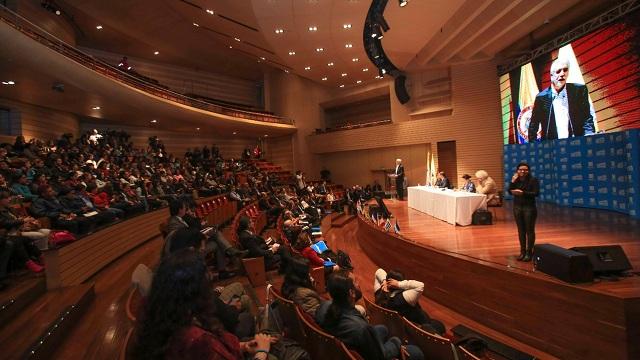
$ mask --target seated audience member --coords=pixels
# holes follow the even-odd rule
[[[227,359],[242,360],[246,354],[257,360],[266,360],[274,339],[267,335],[257,334],[251,341],[242,342],[228,330],[224,320],[228,307],[223,308],[215,295],[212,284],[208,279],[206,265],[202,257],[192,250],[185,249],[171,255],[161,262],[154,276],[149,295],[146,300],[143,314],[137,328],[137,334],[132,352],[134,358],[147,359]]]
[[[292,259],[288,268],[285,274],[284,281],[281,289],[281,293],[283,297],[292,301],[301,307],[306,313],[315,318],[316,312],[321,303],[325,301],[315,290],[309,271],[309,262],[305,259]]]
[[[283,231],[292,246],[295,246],[298,237],[301,232],[303,227],[300,222],[301,220],[293,215],[293,213],[289,210],[285,210],[283,217]]]
[[[327,287],[332,300],[322,303],[316,312],[316,321],[322,328],[342,341],[348,348],[356,351],[366,360],[387,360],[400,358],[403,349],[402,340],[395,336],[389,337],[388,329],[383,325],[370,325],[364,316],[356,309],[355,305],[362,295],[359,286],[351,273],[338,272],[332,274],[328,280]],[[423,359],[424,355],[420,349],[411,345],[404,347],[409,359]]]
[[[237,190],[235,186],[231,186],[229,194],[229,198],[236,201],[237,203],[237,209],[238,211],[243,208],[246,204],[250,202],[252,200],[249,198],[244,198]]]
[[[70,210],[79,217],[84,217],[91,227],[92,228],[110,223],[114,221],[115,217],[113,213],[105,211],[100,211],[96,208],[93,205],[90,201],[87,205],[81,198],[76,195],[75,189],[68,187],[64,187],[60,189],[59,196],[59,201],[63,207]]]
[[[248,257],[264,257],[265,265],[265,269],[273,269],[277,267],[283,259],[281,259],[282,250],[279,243],[267,244],[265,240],[259,236],[252,233],[251,231],[252,225],[249,217],[243,216],[239,221],[237,232],[238,232],[238,237],[241,244],[244,249],[249,251]]]
[[[487,205],[498,205],[500,200],[498,196],[497,186],[494,180],[490,177],[486,171],[482,170],[478,170],[475,175],[478,180],[478,183],[476,187],[476,191],[481,194],[485,194],[487,197]]]
[[[45,217],[49,218],[54,229],[59,228],[68,230],[75,234],[82,235],[88,232],[91,224],[85,217],[79,217],[70,209],[63,207],[59,200],[55,198],[55,193],[51,186],[43,186],[40,190],[39,197],[32,202],[31,207],[31,213],[37,217]]]
[[[96,183],[88,183],[84,192],[82,192],[83,196],[90,199],[95,207],[98,209],[111,212],[118,218],[123,218],[126,212],[122,209],[111,207],[109,197],[105,191],[99,191]]]
[[[37,197],[37,195],[33,194],[31,191],[27,177],[25,174],[21,173],[15,177],[15,182],[11,185],[12,190],[15,194],[20,196],[27,201],[31,201]]]
[[[465,180],[464,184],[461,189],[463,191],[474,193],[476,192],[476,189],[474,184],[471,180],[471,176],[467,174],[465,174],[461,177]]]
[[[453,188],[452,187],[452,185],[446,175],[444,171],[440,171],[437,175],[437,179],[435,185],[437,187],[449,189]]]
[[[323,252],[322,257],[320,257],[316,251],[311,247],[312,243],[311,239],[308,233],[301,233],[298,237],[295,248],[301,255],[304,258],[308,261],[310,266],[315,267],[324,266],[327,274],[340,269],[340,267],[332,261],[337,261],[337,255],[329,249]]]
[[[394,271],[387,272],[382,269],[378,269],[375,274],[374,285],[375,300],[376,304],[385,308],[396,311],[402,316],[421,327],[428,332],[444,335],[445,331],[444,325],[438,320],[431,319],[425,311],[420,307],[419,300],[424,290],[424,283],[414,280],[405,280],[401,273]]]
[[[8,236],[21,236],[29,239],[35,243],[38,248],[43,250],[48,248],[48,238],[50,233],[50,229],[43,228],[38,220],[28,216],[20,216],[10,207],[11,195],[4,191],[0,193],[0,227],[6,230]]]
[[[7,274],[8,265],[11,260],[16,264],[22,265],[32,272],[37,273],[43,272],[45,268],[41,252],[39,250],[28,238],[20,236],[0,236],[0,289],[2,286],[2,282]]]

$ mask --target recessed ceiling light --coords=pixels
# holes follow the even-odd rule
[[[233,49],[233,46],[229,45],[229,49]]]
[[[102,25],[98,25],[97,24],[96,29],[100,30],[104,28],[103,27]]]
[[[197,127],[196,130],[199,131],[200,129],[201,128]]]
[[[95,106],[91,108],[94,110],[100,110],[101,109],[100,106]]]
[[[347,75],[347,73],[342,73],[341,75],[342,77],[346,77]]]
[[[159,51],[155,51],[154,54],[155,55],[159,55]]]
[[[215,13],[213,10],[207,9],[206,12],[211,15],[214,15]]]
[[[407,5],[408,1],[409,0],[399,0],[399,6],[401,7],[405,7]]]
[[[345,48],[352,48],[353,45],[350,43],[346,44],[345,43]]]
[[[234,131],[232,134],[235,135],[238,133]]]
[[[265,134],[264,137],[268,137],[268,134]]]
[[[382,79],[383,77],[379,75],[378,75],[374,78],[378,79]]]
[[[260,57],[260,59],[264,61],[265,60],[267,59],[264,57]]]
[[[311,67],[310,66],[306,66],[304,69],[308,71],[309,70],[311,70]]]
[[[352,25],[347,23],[348,24],[344,24],[343,27],[345,29],[349,29],[353,26]]]
[[[338,86],[341,88],[344,88],[345,86],[346,85],[342,84]]]
[[[324,48],[320,47],[321,48],[316,48],[317,53],[318,52],[320,52],[324,51]]]
[[[289,53],[287,53],[291,56],[295,55],[297,53],[294,51],[289,51]]]
[[[357,58],[353,58],[352,60],[353,62],[357,62],[360,60]]]
[[[2,81],[2,84],[5,85],[14,85],[15,83],[14,81],[10,80],[6,81]]]
[[[284,31],[285,30],[278,28],[280,29],[275,29],[275,33],[278,34],[282,34]]]
[[[362,71],[365,72],[369,71],[369,69],[367,68],[363,68]]]
[[[193,25],[197,27],[201,26],[199,24],[194,22]]]
[[[317,27],[318,26],[309,26],[308,29],[309,31],[314,32],[318,30]]]
[[[153,119],[152,121],[151,119],[151,123],[157,123],[157,120]]]
[[[334,63],[332,62],[330,62],[326,65],[329,66],[334,66]]]
[[[359,80],[355,82],[358,84],[363,83],[361,82],[363,81]]]
[[[234,40],[238,42],[242,41],[239,39],[240,38],[234,37]]]
[[[327,81],[328,78],[327,77],[323,77],[322,80],[323,81]]]
[[[285,73],[289,73],[289,70],[285,69],[284,71]]]

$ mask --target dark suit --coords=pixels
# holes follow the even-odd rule
[[[566,83],[566,88],[569,111],[569,137],[588,135],[594,134],[595,130],[593,117],[591,113],[588,95],[588,90],[586,86],[580,84]],[[528,129],[528,142],[535,142],[539,125],[542,125],[542,140],[553,139],[557,139],[558,135],[553,108],[553,90],[549,87],[539,93],[536,97],[530,123]]]
[[[399,200],[403,200],[404,194],[404,176],[405,178],[404,168],[402,164],[400,164],[395,171],[396,179],[395,178],[396,186],[397,196]]]
[[[446,177],[442,177],[444,178],[438,179],[436,181],[435,186],[438,187],[450,189],[452,188],[452,186],[448,178]]]

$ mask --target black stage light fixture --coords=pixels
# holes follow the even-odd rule
[[[408,0],[399,0],[399,5],[400,7],[404,7],[408,4]]]
[[[386,32],[390,30],[390,28],[383,15],[379,13],[377,15],[376,13],[375,22],[381,27],[384,32]]]

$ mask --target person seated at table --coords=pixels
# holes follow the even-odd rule
[[[435,185],[437,187],[450,189],[452,186],[444,171],[440,171],[437,175],[437,179]]]
[[[465,181],[461,189],[463,191],[474,193],[476,192],[476,189],[474,184],[471,180],[471,176],[467,174],[464,174],[462,177]]]
[[[445,332],[445,327],[440,321],[430,318],[428,314],[420,307],[419,300],[424,290],[424,283],[416,280],[405,280],[404,275],[396,271],[391,271],[387,272],[383,269],[379,268],[375,273],[374,280],[374,291],[376,304],[383,307],[397,312],[408,320],[420,326],[426,331],[443,335]]]
[[[487,196],[487,205],[491,206],[494,205],[498,205],[500,201],[498,194],[497,186],[495,182],[488,174],[485,170],[478,170],[475,175],[478,181],[476,188],[477,193],[484,194]]]

